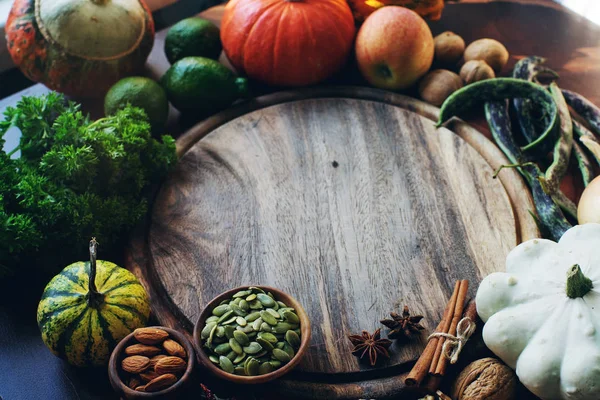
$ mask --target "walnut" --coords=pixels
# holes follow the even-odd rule
[[[499,360],[492,358],[484,358],[473,362],[466,367],[459,375],[453,385],[452,390],[452,398],[456,400],[510,400],[514,398],[518,380],[513,370],[504,364]]]

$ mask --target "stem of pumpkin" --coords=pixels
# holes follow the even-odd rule
[[[583,274],[579,265],[576,264],[571,267],[567,273],[567,277],[566,292],[567,296],[571,298],[579,298],[584,296],[593,288],[593,284],[591,280]]]
[[[94,237],[89,243],[90,263],[89,281],[88,302],[89,307],[98,307],[102,302],[104,296],[98,292],[95,282],[96,274],[96,263],[97,249],[98,243]]]

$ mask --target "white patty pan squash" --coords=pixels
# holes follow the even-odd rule
[[[476,296],[477,312],[485,323],[483,337],[485,344],[508,365],[515,370],[522,383],[532,392],[544,400],[559,399],[596,400],[600,398],[600,224],[586,224],[573,227],[566,232],[558,243],[542,239],[534,239],[521,244],[511,251],[507,257],[505,273],[494,273],[483,279]]]

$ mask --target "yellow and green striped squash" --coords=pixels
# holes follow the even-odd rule
[[[77,262],[68,266],[48,283],[43,293],[37,312],[37,321],[44,342],[54,354],[77,366],[99,366],[106,365],[113,349],[120,340],[137,328],[145,326],[149,317],[150,311],[148,297],[144,289],[133,274],[111,262],[98,260],[95,281],[99,295],[95,296],[95,301],[89,301],[89,284],[90,262]]]

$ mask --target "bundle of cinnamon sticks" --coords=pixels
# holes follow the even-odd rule
[[[426,386],[435,391],[446,371],[449,361],[444,355],[442,350],[446,339],[443,337],[431,337],[425,349],[405,380],[406,386]],[[443,333],[456,336],[458,323],[462,319],[466,301],[469,284],[468,280],[461,280],[456,282],[453,294],[448,303],[444,312],[443,317],[435,331],[437,333]],[[429,378],[427,382],[424,384],[425,378]]]

